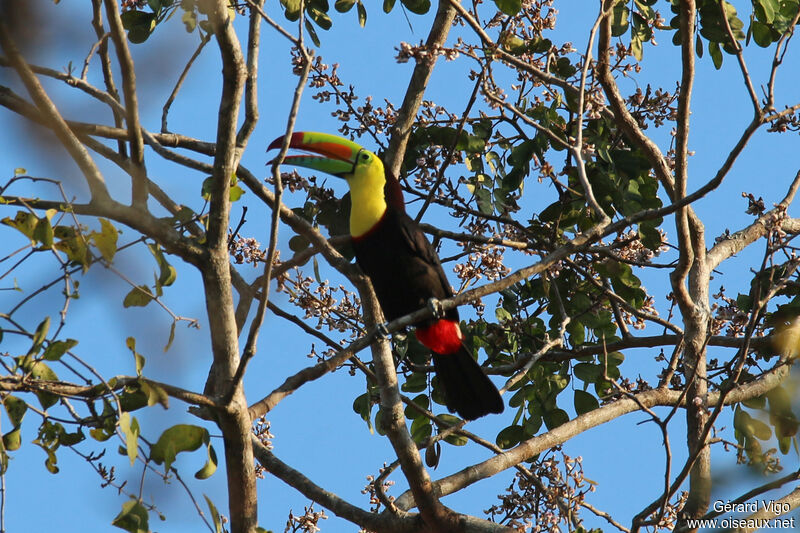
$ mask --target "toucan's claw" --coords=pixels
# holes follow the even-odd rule
[[[383,339],[387,339],[388,338],[390,334],[388,328],[388,322],[383,322],[385,323],[381,323],[376,326],[378,336]]]
[[[428,309],[431,311],[435,319],[439,319],[443,317],[445,313],[443,307],[441,303],[438,299],[432,297],[432,298],[428,299],[427,304]]]

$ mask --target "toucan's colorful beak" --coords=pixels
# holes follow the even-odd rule
[[[284,162],[286,164],[313,169],[339,177],[354,171],[358,153],[363,150],[361,146],[347,139],[334,135],[316,132],[296,132],[291,136],[289,147],[321,155],[294,155],[285,157]],[[285,137],[281,136],[273,141],[269,146],[268,150],[279,149],[283,144]]]

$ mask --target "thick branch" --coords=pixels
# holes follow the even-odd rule
[[[535,455],[560,444],[583,432],[629,413],[641,410],[641,406],[649,408],[660,406],[674,407],[682,396],[682,392],[665,389],[656,389],[635,394],[635,400],[627,397],[605,405],[588,413],[579,416],[552,430],[523,442],[508,451],[434,482],[438,494],[442,496],[456,492],[476,482],[494,475],[526,460]],[[780,364],[757,379],[741,386],[728,393],[724,400],[725,406],[762,395],[779,385],[789,375],[789,366],[784,363]],[[398,497],[395,502],[399,509],[410,509],[414,506],[412,494],[406,492]],[[719,400],[720,393],[713,393],[709,395],[707,406],[715,406]]]
[[[384,162],[387,172],[395,176],[399,175],[408,142],[424,92],[436,62],[438,55],[433,53],[415,65],[403,102],[392,129],[392,135],[384,158]],[[455,14],[455,10],[451,4],[459,0],[439,0],[438,9],[426,42],[427,49],[434,50],[443,46],[449,33]]]

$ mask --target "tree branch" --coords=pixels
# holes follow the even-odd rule
[[[106,203],[110,198],[102,174],[85,148],[68,126],[56,107],[47,94],[30,68],[20,54],[6,26],[4,21],[0,20],[0,43],[11,64],[17,72],[48,127],[53,131],[82,171],[90,190],[93,203]]]
[[[474,465],[469,466],[454,474],[433,482],[438,494],[442,496],[456,492],[476,482],[494,475],[534,456],[548,449],[563,443],[577,435],[626,414],[641,410],[641,405],[650,408],[658,406],[674,407],[682,396],[682,392],[665,389],[655,389],[635,394],[635,399],[624,398],[602,406],[588,413],[579,416],[554,429],[525,441],[501,454]],[[729,405],[762,395],[780,384],[789,374],[789,365],[782,362],[756,379],[733,390],[724,397],[724,405]],[[413,505],[413,496],[408,491],[395,499],[395,504],[402,509],[410,509]],[[711,393],[707,405],[715,406],[719,400],[721,393]],[[685,407],[685,403],[678,407]]]
[[[407,145],[425,89],[432,73],[438,54],[432,53],[427,55],[426,60],[417,62],[414,68],[402,105],[397,114],[396,120],[392,128],[391,137],[388,148],[383,158],[386,172],[395,176],[399,176]],[[426,41],[426,47],[430,50],[434,50],[444,45],[452,24],[455,14],[455,10],[453,6],[459,0],[439,0],[437,11]]]

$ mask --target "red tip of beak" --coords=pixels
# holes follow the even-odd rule
[[[304,132],[296,132],[292,134],[289,145],[290,148],[296,148],[302,145]],[[270,143],[267,150],[279,149],[282,146],[285,136],[280,136]]]

